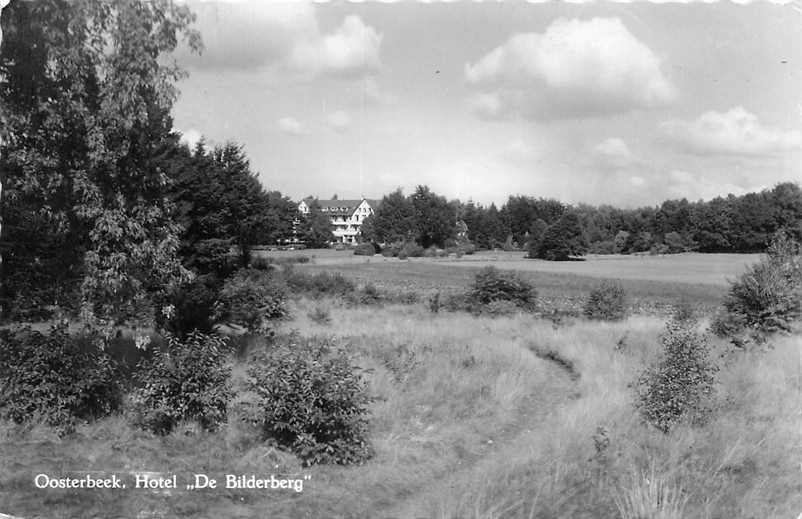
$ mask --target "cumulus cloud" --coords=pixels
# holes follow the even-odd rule
[[[726,181],[722,179],[715,179],[681,170],[673,170],[668,173],[665,188],[665,198],[687,198],[693,200],[703,199],[708,200],[713,198],[730,194],[738,196],[765,188],[763,185],[755,185],[745,186]]]
[[[606,167],[619,168],[624,168],[636,162],[636,158],[630,150],[627,144],[621,138],[609,138],[596,145],[593,149],[593,153],[600,164]]]
[[[299,136],[304,134],[304,129],[300,122],[294,118],[290,117],[284,117],[277,120],[277,125],[280,131],[289,135],[295,136]]]
[[[348,113],[341,111],[337,111],[330,114],[327,118],[327,122],[330,127],[336,131],[342,132],[348,129],[351,123],[351,119]]]
[[[757,116],[739,105],[726,112],[707,111],[693,121],[671,120],[661,123],[660,128],[665,136],[689,152],[701,155],[736,155],[753,156],[770,155],[786,151],[802,149],[802,132],[795,130],[785,130],[767,127],[760,123]]]
[[[187,64],[200,68],[225,69],[248,69],[260,67],[277,67],[296,71],[308,76],[329,75],[344,77],[359,77],[376,72],[380,66],[381,35],[358,16],[347,16],[338,28],[327,34],[320,29],[314,4],[307,2],[272,2],[253,0],[237,1],[211,1],[193,0],[187,3],[197,16],[196,27],[201,31],[205,51],[199,56],[191,53],[184,47],[179,52],[179,57]]]
[[[306,40],[296,46],[290,58],[290,63],[299,70],[315,74],[322,73],[346,77],[361,76],[377,72],[380,66],[380,49],[382,37],[375,29],[365,24],[360,17],[352,15],[346,17],[341,26],[331,34],[315,39]]]
[[[662,72],[659,59],[648,47],[635,38],[618,18],[594,18],[588,21],[561,18],[553,22],[544,33],[523,33],[514,35],[506,42],[478,60],[465,66],[465,79],[480,91],[472,101],[479,116],[494,118],[520,115],[536,119],[555,119],[600,116],[665,105],[675,100],[676,90]]]

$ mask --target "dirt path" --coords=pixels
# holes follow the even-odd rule
[[[449,494],[454,495],[453,491],[458,483],[470,478],[472,472],[481,473],[483,469],[495,465],[498,459],[514,459],[529,443],[529,437],[536,432],[544,421],[554,419],[556,409],[576,396],[576,382],[578,374],[570,372],[560,365],[536,355],[554,367],[550,372],[549,388],[553,390],[546,393],[530,394],[524,397],[517,409],[516,419],[499,430],[494,438],[489,439],[476,454],[440,471],[429,479],[420,483],[412,495],[386,509],[379,511],[374,515],[375,519],[431,519],[435,517],[434,504],[438,496]]]

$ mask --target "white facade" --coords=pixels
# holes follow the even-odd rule
[[[369,215],[373,214],[378,202],[364,199],[358,200],[318,200],[317,202],[323,213],[328,214],[334,227],[333,232],[336,242],[350,244],[356,243],[362,223]],[[309,213],[309,199],[300,201],[298,208],[299,212],[305,215]]]

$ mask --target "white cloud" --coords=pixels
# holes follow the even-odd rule
[[[278,128],[283,132],[289,135],[295,136],[299,136],[305,133],[304,129],[300,122],[294,118],[290,117],[283,117],[277,121]]]
[[[668,173],[664,199],[675,198],[687,198],[691,200],[703,199],[708,200],[719,196],[723,197],[732,194],[738,196],[763,189],[766,186],[758,185],[744,186],[732,183],[722,179],[709,178],[682,170],[673,170]]]
[[[623,168],[633,164],[637,159],[630,150],[627,144],[620,138],[609,138],[596,145],[593,149],[593,154],[602,166],[616,168]]]
[[[205,51],[200,56],[192,54],[184,47],[178,53],[184,62],[200,68],[219,68],[249,69],[261,67],[276,67],[294,70],[307,76],[330,75],[345,77],[359,77],[376,72],[380,66],[381,35],[358,16],[346,16],[340,26],[329,34],[323,33],[319,26],[314,4],[307,2],[281,2],[252,0],[238,1],[207,1],[195,0],[187,3],[197,16],[196,27],[201,31]]]
[[[635,38],[618,18],[595,18],[586,21],[562,18],[553,22],[543,34],[535,33],[516,34],[506,42],[475,62],[465,65],[465,78],[482,92],[474,99],[475,107],[481,116],[494,118],[518,115],[538,119],[556,119],[606,115],[659,106],[672,102],[676,96],[676,90],[661,71],[659,59],[649,48]]]
[[[336,131],[342,132],[348,129],[351,123],[351,119],[348,113],[341,111],[337,111],[330,114],[327,118],[327,122],[330,127]]]
[[[179,142],[186,144],[192,151],[198,142],[204,137],[201,132],[194,128],[192,128],[186,131],[180,131],[181,135]]]
[[[328,74],[347,77],[362,76],[377,72],[380,66],[380,49],[382,37],[375,29],[365,24],[360,17],[353,15],[346,17],[340,27],[331,34],[301,42],[293,51],[290,57],[290,62],[292,66],[301,71],[314,74]]]
[[[693,121],[671,120],[661,123],[660,128],[667,137],[691,153],[703,155],[769,155],[785,151],[802,149],[802,133],[797,130],[783,130],[763,126],[755,115],[739,106],[725,112],[707,111]]]

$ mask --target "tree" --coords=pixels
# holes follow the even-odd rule
[[[532,251],[537,251],[548,227],[548,223],[539,218],[533,222],[529,232],[529,240],[527,246],[530,257],[535,257]]]
[[[676,253],[685,251],[685,246],[684,241],[679,233],[673,231],[666,234],[664,238],[664,242],[667,247],[670,253]]]
[[[266,214],[265,243],[272,244],[276,244],[289,240],[293,234],[293,224],[299,216],[297,204],[279,191],[268,191],[266,195],[267,202]]]
[[[587,252],[587,243],[582,231],[578,215],[572,211],[568,211],[555,222],[546,229],[535,255],[537,258],[555,261],[563,261],[568,260],[572,257],[581,256]]]
[[[170,110],[178,94],[174,83],[184,75],[176,63],[165,58],[184,37],[193,49],[200,49],[199,35],[189,27],[194,17],[186,6],[163,0],[121,0],[112,4],[102,0],[46,1],[34,2],[15,1],[3,10],[4,43],[0,52],[0,106],[3,117],[0,168],[9,203],[3,207],[4,229],[3,243],[12,277],[40,287],[52,282],[35,277],[55,263],[66,278],[56,276],[56,284],[67,288],[71,277],[79,287],[84,321],[108,328],[123,320],[150,321],[153,295],[188,278],[177,257],[179,228],[171,218],[171,205],[165,194],[166,177],[157,160],[171,134]],[[34,230],[48,249],[32,259],[19,235],[19,229]],[[15,297],[26,285],[8,286],[4,275],[4,297]],[[30,259],[45,267],[30,269]]]
[[[455,233],[456,215],[455,210],[444,197],[436,195],[426,186],[419,185],[411,198],[411,203],[414,210],[415,234],[416,241],[425,248],[435,245],[443,248],[447,239],[452,238]]]
[[[363,221],[363,238],[379,243],[389,243],[413,239],[416,232],[415,209],[410,200],[405,197],[399,188],[395,191],[384,196],[376,212]]]
[[[309,205],[309,212],[303,217],[302,228],[300,234],[300,238],[311,248],[325,248],[334,240],[333,229],[333,225],[330,218],[322,211],[318,202],[315,198]]]
[[[250,171],[249,162],[241,146],[230,142],[206,152],[202,144],[197,146],[193,156],[189,157],[185,146],[175,152],[173,161],[179,164],[172,169],[173,181],[170,187],[170,193],[177,208],[177,218],[183,227],[181,252],[187,266],[199,274],[215,273],[220,278],[227,276],[227,257],[234,246],[239,254],[239,263],[244,268],[248,266],[253,246],[266,241],[270,227],[269,198],[255,174]]]

